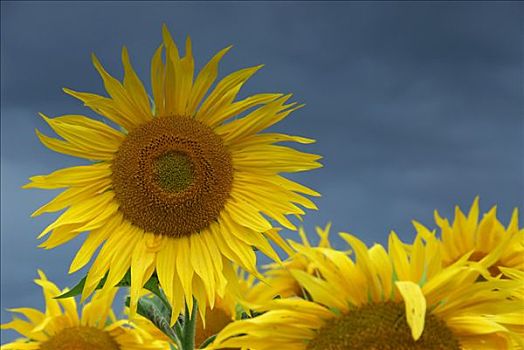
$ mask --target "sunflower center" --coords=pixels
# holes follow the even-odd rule
[[[39,349],[42,350],[120,350],[120,347],[114,339],[105,331],[91,327],[80,326],[78,327],[66,328],[54,335],[48,340],[40,344]]]
[[[181,192],[187,189],[191,185],[193,178],[193,172],[190,158],[184,153],[170,151],[155,159],[153,169],[155,173],[155,180],[160,187],[166,191]]]
[[[112,179],[115,196],[124,217],[133,224],[148,232],[173,237],[189,236],[209,226],[218,216],[229,196],[233,178],[233,169],[230,154],[222,142],[222,138],[206,125],[192,118],[181,116],[157,117],[129,133],[117,152],[112,164]]]
[[[400,303],[386,302],[387,303],[370,304],[328,321],[319,331],[316,337],[307,345],[307,350],[432,350],[460,350],[459,343],[444,322],[430,314],[426,315],[424,331],[422,335],[417,341],[413,340],[409,326],[406,319],[404,304]]]

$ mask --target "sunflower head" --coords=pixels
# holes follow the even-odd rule
[[[457,206],[455,210],[455,217],[451,224],[447,219],[442,217],[435,210],[435,220],[439,230],[440,241],[442,246],[443,264],[448,267],[468,253],[471,262],[482,262],[483,266],[487,264],[490,275],[495,276],[502,275],[501,267],[512,268],[524,271],[524,229],[519,228],[518,209],[514,210],[510,222],[506,228],[497,218],[496,206],[492,207],[479,221],[479,198],[476,197],[467,215]],[[413,222],[418,233],[424,236],[433,235],[430,231],[418,222]]]
[[[38,271],[40,277],[34,282],[42,287],[46,306],[45,312],[30,308],[18,308],[9,310],[25,317],[26,319],[15,318],[10,323],[2,324],[1,329],[11,329],[16,331],[24,337],[13,342],[1,346],[3,350],[33,349],[48,350],[129,350],[148,349],[169,350],[169,344],[165,341],[155,337],[148,331],[155,327],[147,319],[140,318],[140,324],[122,320],[117,320],[111,308],[114,295],[105,295],[95,294],[90,302],[84,305],[81,314],[78,313],[76,302],[74,298],[54,299],[68,290],[62,291],[54,284],[48,280],[42,271]]]
[[[235,322],[225,327],[216,338],[216,348],[248,347],[259,350],[278,348],[312,350],[327,349],[331,350],[362,349],[447,349],[513,349],[513,344],[522,343],[523,322],[520,316],[524,311],[522,293],[514,292],[523,288],[514,268],[509,279],[477,280],[480,275],[487,272],[487,266],[480,264],[473,266],[468,262],[468,254],[449,266],[444,265],[442,259],[442,247],[434,235],[424,239],[418,234],[409,251],[393,232],[390,236],[387,249],[377,244],[369,248],[354,236],[342,232],[341,237],[348,242],[354,254],[352,259],[346,254],[328,249],[322,250],[293,243],[294,248],[316,266],[318,273],[314,275],[298,270],[290,270],[295,279],[308,293],[308,300],[296,297],[272,300],[258,309],[263,314],[254,318]]]
[[[303,208],[316,209],[315,204],[306,196],[319,196],[317,192],[285,178],[282,174],[305,171],[320,167],[319,156],[302,152],[279,143],[313,143],[312,139],[273,132],[263,132],[302,106],[290,101],[291,96],[278,93],[261,93],[237,100],[240,89],[261,66],[248,67],[229,74],[216,83],[219,63],[230,47],[220,50],[197,74],[190,39],[186,40],[185,55],[181,52],[164,25],[162,43],[153,56],[151,64],[151,100],[132,66],[126,48],[121,51],[125,77],[120,81],[109,74],[94,55],[93,61],[107,92],[107,96],[64,89],[66,93],[77,98],[104,118],[99,120],[79,115],[66,115],[53,118],[41,115],[60,139],[37,133],[43,144],[54,151],[85,159],[93,163],[58,170],[48,175],[32,177],[27,187],[47,189],[65,189],[56,198],[37,210],[34,215],[67,209],[39,235],[49,237],[40,247],[51,249],[85,233],[86,239],[71,265],[70,272],[77,271],[87,264],[102,245],[88,273],[82,298],[91,294],[103,277],[108,276],[102,293],[108,293],[131,269],[131,315],[134,315],[141,287],[156,271],[162,288],[173,307],[172,323],[187,303],[191,309],[195,297],[202,310],[213,306],[217,297],[223,298],[228,280],[234,278],[232,261],[253,274],[258,274],[253,246],[274,260],[280,260],[267,239],[282,241],[273,227],[275,222],[289,229],[296,229],[288,215],[300,217],[305,213]],[[106,120],[119,126],[116,130]]]

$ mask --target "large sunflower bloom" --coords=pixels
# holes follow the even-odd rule
[[[99,246],[103,245],[88,274],[83,293],[83,299],[94,290],[101,279],[107,274],[106,290],[119,282],[127,271],[131,268],[131,315],[135,311],[140,290],[155,270],[166,295],[173,307],[174,320],[186,302],[191,309],[194,296],[203,310],[209,303],[212,308],[216,296],[223,296],[228,276],[234,276],[230,262],[235,262],[248,272],[256,273],[255,247],[274,259],[278,257],[263,234],[272,228],[271,219],[290,229],[296,228],[286,217],[289,213],[300,217],[304,212],[299,206],[314,209],[315,205],[302,194],[317,196],[316,192],[283,177],[279,173],[304,171],[320,167],[318,156],[301,152],[275,143],[284,142],[312,143],[311,139],[275,133],[259,133],[286,117],[300,106],[287,102],[291,95],[269,93],[259,94],[235,101],[240,88],[261,66],[243,69],[226,76],[209,92],[217,76],[218,64],[228,47],[214,56],[194,79],[194,62],[189,37],[186,44],[185,56],[181,57],[173,40],[164,26],[163,42],[154,55],[151,66],[151,81],[154,107],[150,102],[144,87],[131,66],[126,49],[121,52],[125,75],[122,83],[107,73],[94,55],[93,62],[101,76],[109,97],[64,89],[67,93],[81,100],[87,106],[122,128],[117,130],[102,122],[78,115],[67,115],[55,118],[42,117],[63,140],[55,139],[38,133],[40,140],[49,148],[58,152],[95,161],[93,164],[62,169],[45,176],[34,176],[26,187],[48,189],[67,188],[53,200],[36,211],[34,215],[68,209],[42,232],[40,237],[51,234],[41,246],[47,249],[63,244],[83,232],[88,232],[85,242],[71,264],[70,274],[86,265]]]
[[[345,254],[326,254],[317,248],[295,246],[298,251],[309,258],[319,271],[318,277],[299,270],[291,271],[299,283],[308,293],[307,300],[298,298],[276,299],[260,310],[268,312],[252,319],[239,321],[225,327],[215,340],[215,348],[231,348],[240,347],[248,349],[324,350],[415,349],[419,350],[492,349],[511,349],[522,343],[524,325],[521,317],[524,310],[522,295],[522,279],[493,279],[477,282],[480,271],[473,269],[467,261],[467,256],[447,267],[442,267],[440,245],[434,238],[424,243],[421,236],[417,237],[412,247],[411,254],[407,254],[403,244],[393,232],[389,239],[389,252],[380,245],[375,245],[369,249],[353,235],[340,234],[351,246],[355,256],[355,262]],[[479,264],[476,269],[486,268]]]
[[[486,261],[490,272],[494,276],[500,275],[501,267],[514,268],[524,272],[524,229],[519,228],[518,209],[514,210],[509,224],[506,228],[497,218],[495,205],[479,220],[479,197],[474,200],[467,217],[457,205],[455,209],[455,218],[451,225],[446,218],[442,218],[435,210],[435,220],[440,230],[439,235],[442,247],[444,266],[448,266],[470,253],[469,261]],[[419,223],[414,221],[417,232],[424,235],[430,234],[428,229]]]
[[[84,305],[80,316],[78,312],[75,298],[55,299],[55,297],[63,293],[57,286],[48,280],[43,272],[39,271],[40,278],[34,281],[42,287],[46,306],[45,312],[30,308],[18,308],[9,310],[24,316],[27,320],[15,318],[10,323],[2,324],[1,329],[13,329],[25,337],[1,346],[1,350],[94,350],[133,350],[148,349],[169,350],[169,344],[154,337],[154,326],[147,320],[140,318],[140,325],[124,320],[117,320],[111,308],[116,290],[106,295],[95,294],[90,302]]]

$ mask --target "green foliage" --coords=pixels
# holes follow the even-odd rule
[[[55,297],[55,299],[61,299],[65,298],[74,297],[80,295],[83,291],[87,277],[85,276],[70,290],[60,295]],[[154,273],[151,278],[147,281],[144,287],[146,289],[157,295],[161,294],[158,278]],[[131,284],[131,273],[130,268],[126,273],[122,279],[115,287],[129,287]],[[100,281],[96,288],[96,290],[103,288],[107,279],[108,272]]]
[[[180,342],[179,338],[175,332],[170,326],[170,315],[165,313],[166,309],[164,304],[156,295],[151,297],[143,297],[139,299],[137,307],[137,313],[141,315],[149,320],[159,329],[171,339],[175,344],[179,344]],[[130,299],[128,296],[125,303],[129,307]]]

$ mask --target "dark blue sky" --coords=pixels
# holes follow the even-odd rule
[[[450,216],[456,203],[467,208],[475,196],[480,194],[483,211],[497,203],[501,219],[506,223],[513,208],[523,206],[524,191],[523,52],[523,6],[516,2],[410,3],[380,2],[226,2],[173,3],[165,2],[1,2],[1,244],[1,322],[9,320],[3,308],[25,306],[43,307],[40,291],[32,282],[39,267],[63,287],[81,279],[81,274],[67,276],[68,266],[82,240],[48,251],[37,249],[36,234],[53,219],[51,215],[31,220],[29,214],[56,193],[19,189],[29,176],[48,172],[67,165],[82,164],[80,160],[53,153],[38,143],[34,128],[48,130],[37,115],[40,111],[52,116],[70,113],[93,114],[61,91],[61,87],[103,93],[103,86],[89,59],[90,52],[95,52],[109,71],[121,78],[120,49],[126,44],[138,73],[149,87],[149,60],[161,40],[161,24],[165,22],[180,43],[188,33],[192,38],[197,65],[201,66],[218,50],[233,43],[234,47],[222,62],[221,74],[259,63],[267,64],[247,85],[242,95],[258,92],[294,92],[295,99],[307,105],[277,127],[280,131],[315,138],[319,142],[303,149],[324,155],[324,168],[294,177],[322,193],[318,211],[307,214],[304,224],[309,230],[332,219],[334,230],[359,234],[367,243],[384,242],[391,229],[407,240],[413,237],[412,218],[433,227],[433,209]],[[2,334],[2,343],[14,338],[11,332]]]

